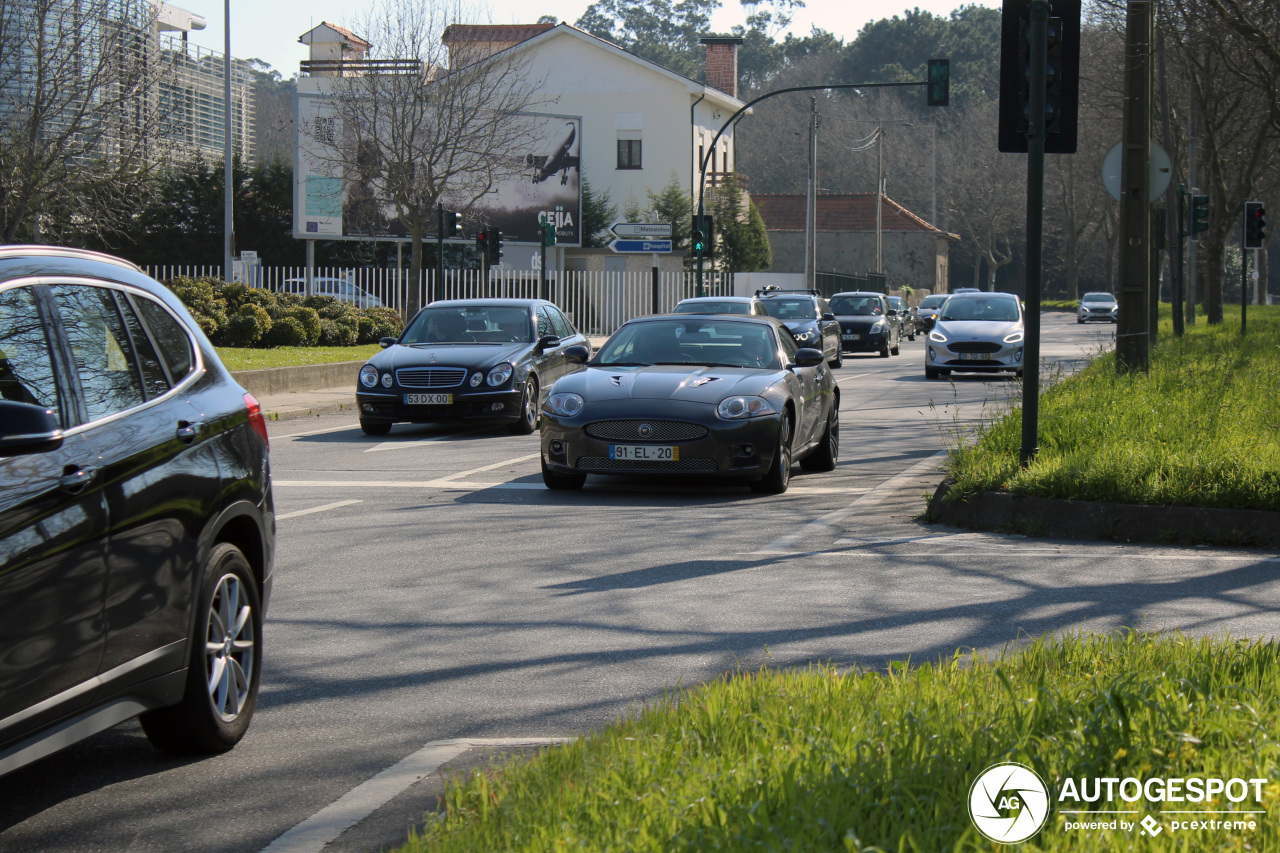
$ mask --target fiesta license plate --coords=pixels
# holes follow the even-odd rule
[[[679,461],[679,446],[619,445],[609,445],[609,458],[613,460],[638,461]]]
[[[404,394],[404,405],[450,405],[452,402],[452,394]]]
[[[857,341],[861,339],[861,334],[855,334],[847,333],[842,336],[843,340],[853,341]]]
[[[971,361],[988,360],[989,358],[988,354],[982,353],[961,353],[959,358],[963,361]]]

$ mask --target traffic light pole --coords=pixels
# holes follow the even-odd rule
[[[434,296],[443,287],[445,266],[443,253],[445,224],[445,210],[442,203],[438,201],[437,208],[438,216],[437,239],[437,266],[435,282],[428,292],[427,305],[434,301]]]
[[[1043,194],[1045,151],[1045,114],[1049,5],[1048,0],[1033,0],[1030,7],[1029,99],[1027,217],[1027,266],[1026,270],[1023,363],[1022,426],[1020,465],[1027,467],[1038,452],[1039,355],[1042,272]]]
[[[922,81],[890,83],[859,83],[812,85],[785,88],[766,93],[748,102],[726,120],[722,127],[717,131],[699,163],[700,178],[697,205],[697,214],[699,218],[705,215],[704,199],[706,180],[706,167],[718,141],[725,131],[754,105],[766,99],[783,94],[806,91],[822,91],[840,89],[886,88],[912,86],[928,86],[928,80]],[[706,295],[703,272],[703,255],[696,252],[696,272],[697,294],[700,298]]]
[[[1241,247],[1241,335],[1245,337],[1247,325],[1247,306],[1249,299],[1247,283],[1247,275],[1249,264],[1249,252],[1246,247],[1247,243],[1246,235],[1247,229],[1247,221],[1246,226],[1242,228]]]

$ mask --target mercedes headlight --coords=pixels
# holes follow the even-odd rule
[[[943,333],[935,329],[929,333],[929,340],[938,343],[945,343],[949,340]]]
[[[717,415],[723,419],[744,419],[765,416],[777,413],[777,409],[767,400],[758,396],[735,396],[724,400],[717,406]]]
[[[361,369],[359,373],[359,377],[361,384],[368,388],[372,388],[376,386],[378,381],[378,373],[377,368],[370,364],[365,364]]]
[[[568,392],[558,392],[550,395],[544,405],[545,409],[555,415],[565,417],[572,417],[581,412],[584,406],[584,400],[579,394]]]
[[[504,362],[490,369],[486,379],[488,385],[496,387],[504,384],[510,379],[513,371],[513,366],[509,363]]]

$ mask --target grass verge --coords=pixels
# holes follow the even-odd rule
[[[491,850],[745,851],[750,850],[938,851],[1006,849],[977,833],[966,808],[973,779],[995,762],[1012,761],[1032,767],[1051,788],[1051,808],[1066,778],[1267,778],[1262,803],[1163,804],[1164,809],[1268,809],[1280,795],[1280,749],[1273,736],[1280,721],[1280,645],[1130,633],[1036,641],[1000,660],[955,657],[916,668],[892,666],[886,674],[816,668],[737,674],[670,696],[655,707],[570,745],[479,775],[448,789],[443,813],[401,849],[403,853]],[[1236,834],[1181,832],[1066,830],[1059,802],[1026,850],[1120,851],[1125,850],[1280,849],[1280,823],[1269,814],[1256,816],[1257,829]],[[1088,809],[1134,809],[1167,823],[1160,804],[1118,800],[1077,805]]]
[[[233,371],[366,360],[382,349],[376,344],[350,347],[278,347],[269,349],[224,347],[217,347],[218,355],[229,370]]]
[[[1158,345],[1151,354],[1149,374],[1116,375],[1113,353],[1104,354],[1080,373],[1054,386],[1040,398],[1039,454],[1027,469],[1020,468],[1021,416],[1019,407],[984,424],[976,443],[959,445],[953,450],[952,470],[957,486],[947,498],[954,500],[981,490],[1006,490],[1033,496],[1140,504],[1201,506],[1280,511],[1280,334],[1280,306],[1250,308],[1248,337],[1241,339],[1238,320],[1211,326],[1201,321],[1180,338],[1173,337],[1166,310]]]

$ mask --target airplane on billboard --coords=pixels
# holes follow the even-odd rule
[[[567,185],[569,169],[579,169],[579,150],[575,122],[566,122],[564,128],[557,133],[543,155],[526,155],[526,165],[532,167],[531,177],[532,183],[540,183],[548,179],[557,172],[561,172],[560,181],[561,185]]]

